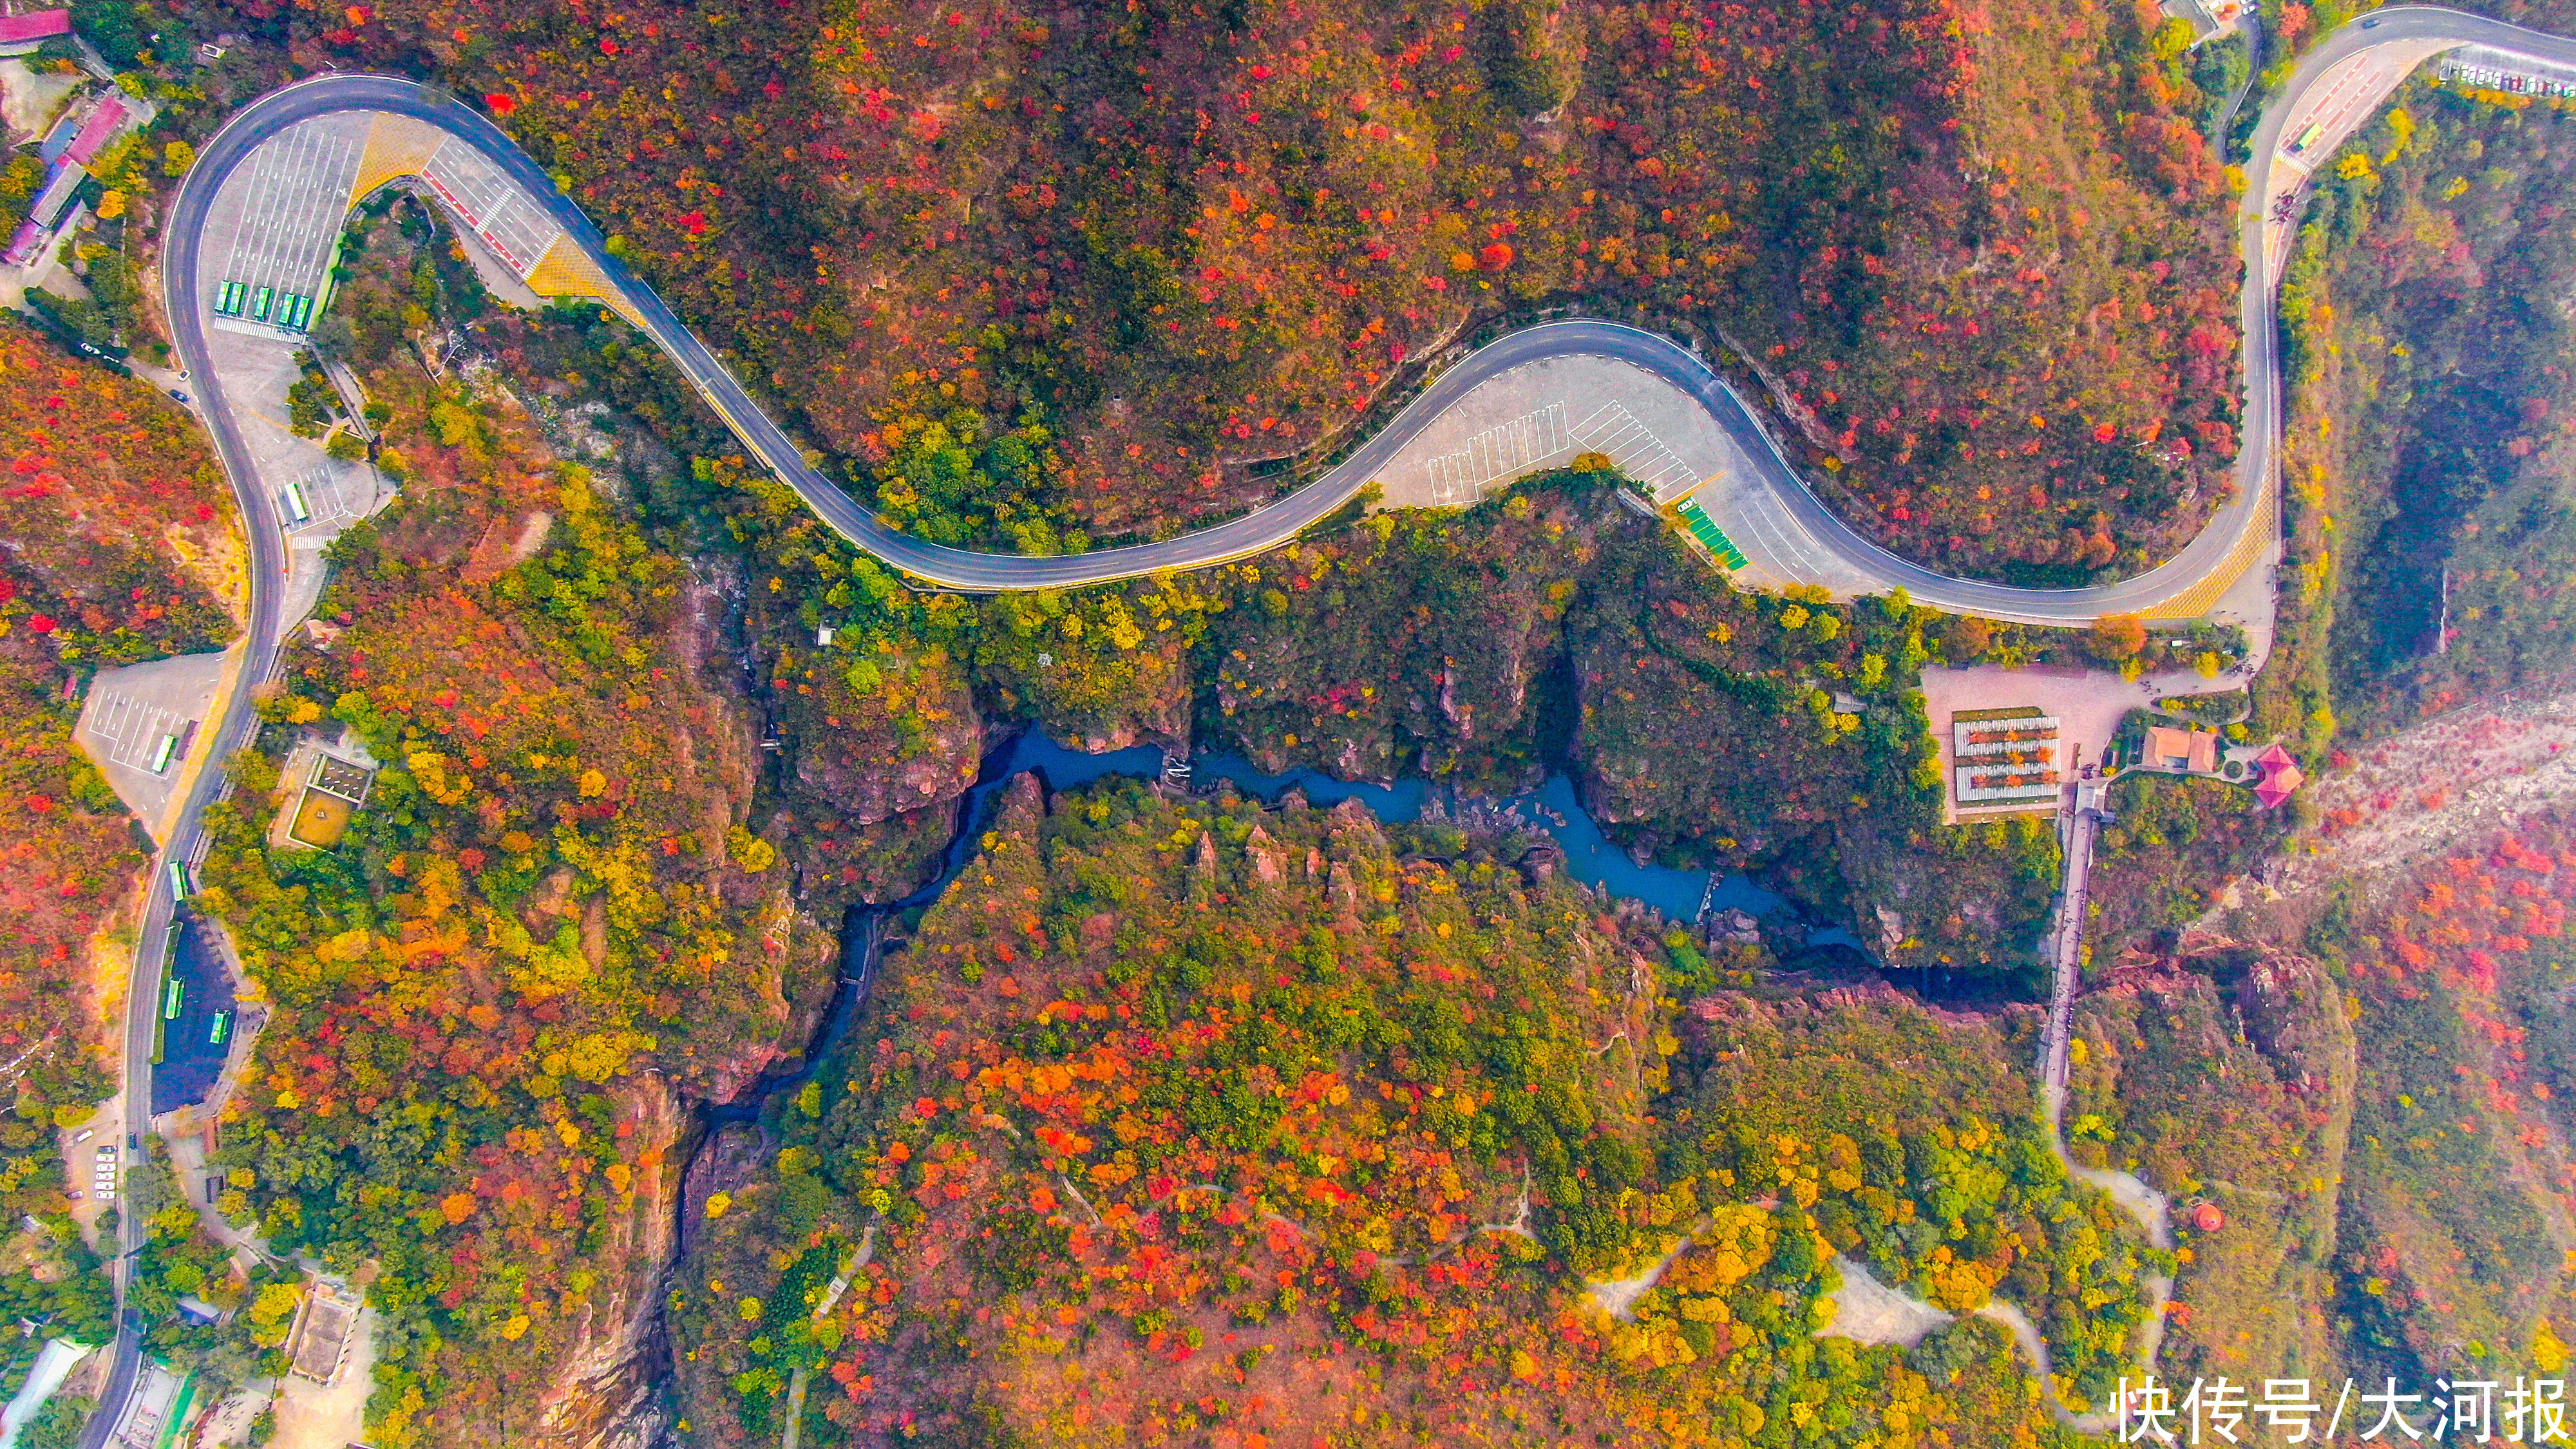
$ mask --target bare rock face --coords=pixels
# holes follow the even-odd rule
[[[1331,862],[1328,880],[1328,892],[1336,913],[1336,927],[1346,929],[1356,923],[1359,896],[1356,882],[1347,864],[1339,859]]]
[[[994,832],[1007,835],[1016,833],[1033,839],[1046,813],[1046,803],[1040,779],[1035,771],[1024,771],[1008,781],[1001,792],[992,827]]]
[[[1542,885],[1565,869],[1567,861],[1565,850],[1550,841],[1534,845],[1524,852],[1516,863],[1516,867],[1525,883],[1533,888]]]
[[[1423,741],[1420,764],[1427,773],[1447,770],[1471,751],[1512,733],[1526,724],[1531,687],[1560,641],[1556,622],[1535,600],[1516,593],[1511,608],[1490,611],[1484,621],[1490,626],[1472,649],[1454,647],[1442,656],[1437,674],[1438,686],[1427,698],[1419,690],[1406,696],[1405,728]]]
[[[747,976],[757,995],[758,1012],[741,1012],[723,1022],[725,1043],[711,1037],[680,1085],[692,1097],[727,1104],[777,1062],[792,1055],[819,1022],[837,977],[841,944],[836,923],[828,925],[794,906],[782,880],[751,923],[757,928],[736,946],[732,968]]]
[[[1383,856],[1388,850],[1387,840],[1375,815],[1356,799],[1347,799],[1334,806],[1330,813],[1333,821],[1331,839],[1337,854]]]
[[[683,1169],[678,1147],[688,1122],[674,1087],[658,1073],[647,1073],[620,1084],[615,1094],[621,1124],[630,1121],[641,1150],[634,1188],[621,1213],[606,1224],[606,1244],[594,1260],[602,1277],[574,1321],[570,1346],[539,1406],[537,1425],[528,1442],[544,1449],[643,1449],[667,1437],[654,1380],[661,1360],[659,1318],[666,1266],[673,1260]]]
[[[1883,955],[1892,955],[1906,937],[1905,920],[1901,914],[1883,905],[1873,907],[1879,930],[1880,949]]]
[[[1283,877],[1284,852],[1273,838],[1256,823],[1246,841],[1247,858],[1253,880],[1265,885],[1277,885]]]
[[[707,1221],[707,1201],[719,1192],[731,1194],[759,1179],[767,1156],[758,1127],[747,1123],[729,1123],[715,1131],[696,1151],[686,1166],[677,1215],[680,1223],[678,1250],[684,1253],[697,1240],[699,1227]]]
[[[1763,938],[1758,918],[1738,908],[1729,908],[1714,917],[1709,923],[1708,937],[1712,945],[1761,945]],[[1893,913],[1881,912],[1881,929],[1887,928]]]

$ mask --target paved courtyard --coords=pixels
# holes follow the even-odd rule
[[[2028,706],[2056,720],[2059,772],[2070,780],[2086,765],[2097,765],[2128,710],[2151,703],[2154,696],[2142,682],[2125,681],[2110,672],[2050,666],[2017,669],[1982,664],[1968,669],[1927,668],[1921,673],[1927,713],[1938,748],[1945,782],[1954,780],[1957,766],[1953,724],[1954,714]],[[1984,814],[1975,805],[1961,812],[1956,789],[1945,785],[1945,817],[1952,821]],[[1992,809],[2033,809],[2030,803],[1997,803]],[[2038,808],[2052,808],[2053,799],[2038,802]]]

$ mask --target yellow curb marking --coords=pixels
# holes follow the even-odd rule
[[[2278,484],[2267,482],[2259,494],[2255,515],[2226,557],[2193,585],[2140,611],[2143,620],[2199,619],[2206,616],[2219,599],[2239,582],[2262,554],[2274,545],[2277,533]]]
[[[350,198],[351,208],[385,183],[401,177],[418,175],[447,138],[445,132],[425,122],[409,117],[379,113],[373,118]]]
[[[569,234],[559,235],[525,278],[530,288],[543,297],[587,297],[603,302],[641,330],[648,330],[639,311],[610,280],[600,266]]]

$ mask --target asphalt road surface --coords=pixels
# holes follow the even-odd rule
[[[2270,519],[2253,506],[2260,489],[2248,486],[2177,558],[2135,579],[2095,588],[2042,591],[1949,577],[1897,557],[1856,534],[1808,491],[1739,398],[1698,357],[1662,336],[1614,323],[1570,320],[1518,330],[1468,356],[1432,383],[1347,459],[1306,487],[1242,517],[1170,540],[1070,555],[1035,557],[978,553],[935,545],[889,529],[864,505],[805,462],[802,451],[660,299],[607,251],[599,231],[515,143],[472,109],[410,81],[369,75],[330,75],[276,91],[247,107],[202,151],[170,219],[165,281],[182,356],[194,367],[205,357],[199,248],[212,202],[227,177],[264,141],[309,118],[354,112],[412,116],[466,141],[512,178],[606,274],[690,381],[765,464],[787,481],[827,524],[869,552],[927,584],[971,593],[1068,586],[1209,565],[1277,548],[1354,497],[1411,438],[1479,384],[1527,362],[1573,354],[1603,355],[1639,366],[1696,399],[1729,434],[1814,540],[1853,572],[1935,607],[2033,623],[2083,624],[2104,613],[2139,612],[2187,590],[2227,563],[2247,529]],[[2269,479],[2271,435],[2249,426],[2243,476]],[[220,387],[207,386],[202,401],[220,442],[233,426]]]
[[[2337,63],[2388,43],[2484,44],[2576,65],[2576,41],[2431,6],[2382,9],[2337,31],[2305,58],[2255,130],[2242,232],[2246,266],[2242,313],[2247,391],[2237,494],[2175,558],[2130,580],[2091,588],[2043,591],[1947,577],[1893,556],[1846,527],[1807,490],[1734,394],[1690,352],[1652,333],[1614,324],[1574,320],[1519,330],[1472,354],[1434,382],[1347,460],[1304,488],[1244,517],[1167,541],[1051,558],[991,555],[940,547],[893,531],[806,462],[798,448],[686,326],[606,248],[600,232],[515,143],[478,113],[409,80],[369,75],[324,75],[269,94],[238,113],[201,150],[166,223],[163,281],[175,344],[240,506],[251,555],[247,660],[201,747],[220,762],[249,736],[252,688],[274,672],[285,561],[276,509],[252,465],[234,408],[209,363],[201,256],[209,208],[220,188],[262,142],[306,118],[355,112],[414,116],[467,141],[512,177],[623,292],[657,342],[761,460],[791,484],[824,521],[862,548],[927,584],[976,593],[1067,586],[1219,563],[1272,549],[1347,502],[1420,429],[1484,380],[1541,357],[1593,353],[1628,361],[1674,383],[1705,405],[1814,537],[1856,571],[1935,607],[2033,623],[2080,624],[2106,613],[2142,612],[2242,563],[2241,546],[2260,545],[2269,564],[2280,386],[2275,291],[2262,244],[2283,123]],[[126,1025],[126,1130],[129,1147],[148,1126],[151,1023],[163,931],[172,911],[165,869],[155,863]],[[137,1378],[138,1342],[121,1313],[111,1384],[83,1444],[100,1447]],[[194,852],[202,809],[221,784],[218,768],[198,773],[162,859]],[[140,1222],[122,1213],[125,1252],[140,1246]]]

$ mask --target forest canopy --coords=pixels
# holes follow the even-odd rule
[[[1464,8],[1395,0],[1356,10],[1278,2],[1194,12],[866,3],[837,8],[497,7],[472,0],[401,0],[280,19],[314,63],[419,67],[477,98],[612,231],[611,246],[730,349],[907,528],[1033,551],[1184,526],[1258,502],[1284,477],[1272,465],[1345,439],[1435,355],[1497,323],[1569,306],[1704,338],[1778,414],[1812,477],[1845,515],[1901,553],[1954,570],[2047,583],[2135,570],[2179,545],[2224,495],[2237,441],[2231,197],[2208,137],[2204,75],[2148,5],[1789,0],[1709,7],[1601,1]]]

